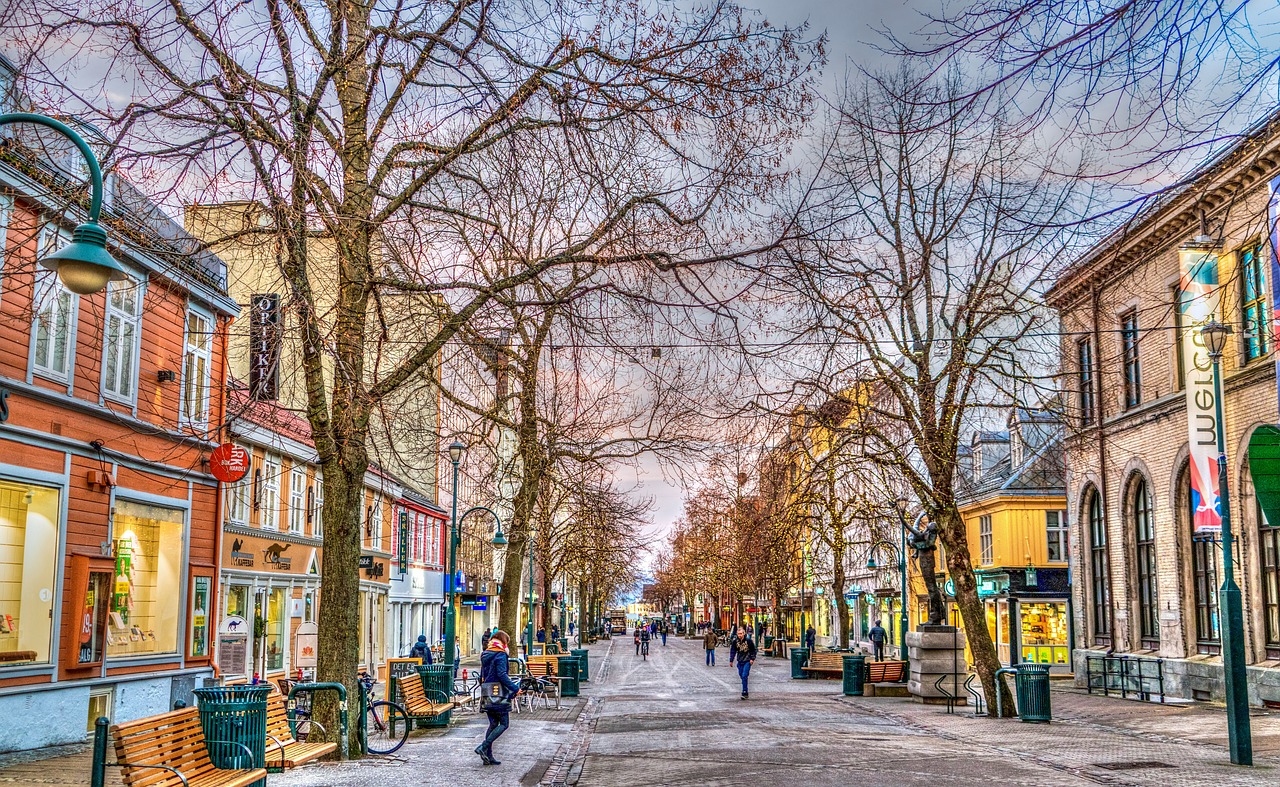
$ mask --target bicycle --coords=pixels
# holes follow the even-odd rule
[[[373,700],[373,689],[377,680],[366,672],[361,671],[358,681],[363,692],[365,709],[362,721],[362,733],[367,753],[384,755],[394,753],[403,745],[409,735],[410,725],[408,716],[403,707],[396,703],[386,700]]]
[[[649,654],[649,646],[650,644],[649,640],[642,640],[641,645],[642,660],[647,661],[647,657]]]

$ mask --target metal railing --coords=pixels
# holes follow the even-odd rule
[[[1124,699],[1133,696],[1146,702],[1156,697],[1161,704],[1165,702],[1163,659],[1124,655],[1102,656],[1086,655],[1087,690],[1090,694],[1099,689],[1106,697],[1118,692]]]

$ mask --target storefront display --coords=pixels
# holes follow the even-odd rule
[[[1021,649],[1023,661],[1044,664],[1066,666],[1069,661],[1067,638],[1067,621],[1066,604],[1057,602],[1041,603],[1028,603],[1020,604],[1022,627]]]
[[[56,556],[58,551],[60,494],[56,489],[0,481],[0,666],[50,662],[51,653],[52,617]]]
[[[193,576],[191,615],[191,634],[188,653],[189,657],[194,658],[209,656],[209,643],[210,607],[212,596],[213,577],[211,573]]]
[[[112,658],[177,652],[181,598],[171,590],[181,585],[184,511],[117,498],[113,523],[115,573],[107,630],[107,654]]]

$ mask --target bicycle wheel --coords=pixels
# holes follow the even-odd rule
[[[366,721],[367,751],[372,754],[391,754],[398,750],[404,743],[408,736],[410,724],[407,714],[401,706],[387,701],[375,701],[366,710]]]

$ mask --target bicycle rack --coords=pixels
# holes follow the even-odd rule
[[[286,714],[292,735],[297,736],[295,712],[296,706],[295,693],[306,692],[336,691],[339,697],[340,725],[340,732],[338,743],[340,759],[345,760],[349,759],[347,691],[345,685],[335,682],[320,682],[316,683],[295,683],[289,693],[286,706]],[[360,691],[361,709],[359,721],[362,753],[367,753],[367,733],[364,727],[365,722],[364,703],[364,692]]]
[[[935,683],[935,688],[946,697],[947,714],[954,713],[955,702],[958,696],[952,694],[942,685],[944,681],[957,677],[953,674],[942,674]]]
[[[963,685],[964,690],[973,698],[975,711],[975,717],[986,716],[985,704],[981,694],[972,686],[977,677],[977,673],[969,675]]]

